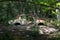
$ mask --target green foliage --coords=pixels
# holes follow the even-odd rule
[[[0,22],[6,23],[10,20],[15,18],[16,16],[16,15],[24,13],[27,14],[33,14],[33,16],[35,11],[36,15],[34,16],[38,15],[36,16],[48,18],[51,16],[53,16],[50,18],[56,18],[55,15],[56,17],[55,7],[56,9],[57,5],[55,5],[56,3],[55,2],[57,1],[55,0],[24,0],[26,1],[22,0],[23,1],[6,1],[0,2]],[[51,4],[54,3],[55,3],[55,4]],[[60,7],[58,7],[58,8],[59,8]],[[48,15],[47,16],[47,14],[48,14]]]
[[[53,19],[49,22],[52,24],[57,28],[59,28],[60,24],[60,21],[59,23],[57,19]]]

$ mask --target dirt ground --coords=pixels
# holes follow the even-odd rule
[[[12,27],[2,25],[0,27],[0,40],[58,40],[56,39],[60,40],[60,38],[53,37],[55,38],[51,37],[52,38],[47,37],[50,35],[41,35],[37,32],[35,32],[24,30],[19,30],[19,26],[17,29],[14,29],[14,28],[17,28],[12,26]],[[11,28],[12,28],[13,28],[12,30]]]

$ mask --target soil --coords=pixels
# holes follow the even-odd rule
[[[16,25],[11,26],[13,25],[1,25],[0,23],[0,40],[56,40],[58,38],[54,38],[52,39],[48,37],[50,35],[41,35],[37,32],[28,31],[24,29],[25,30],[19,30],[20,28],[20,26],[17,27]]]

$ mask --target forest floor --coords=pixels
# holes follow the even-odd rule
[[[16,29],[11,29],[11,27],[2,25],[0,27],[0,40],[60,40],[60,34],[59,36],[58,34],[59,37],[51,37],[50,39],[49,35],[40,35],[37,31],[36,33],[31,31],[23,30],[25,31],[19,30],[17,30],[21,28],[17,27],[13,26],[15,27],[12,26],[12,28],[18,28]]]

